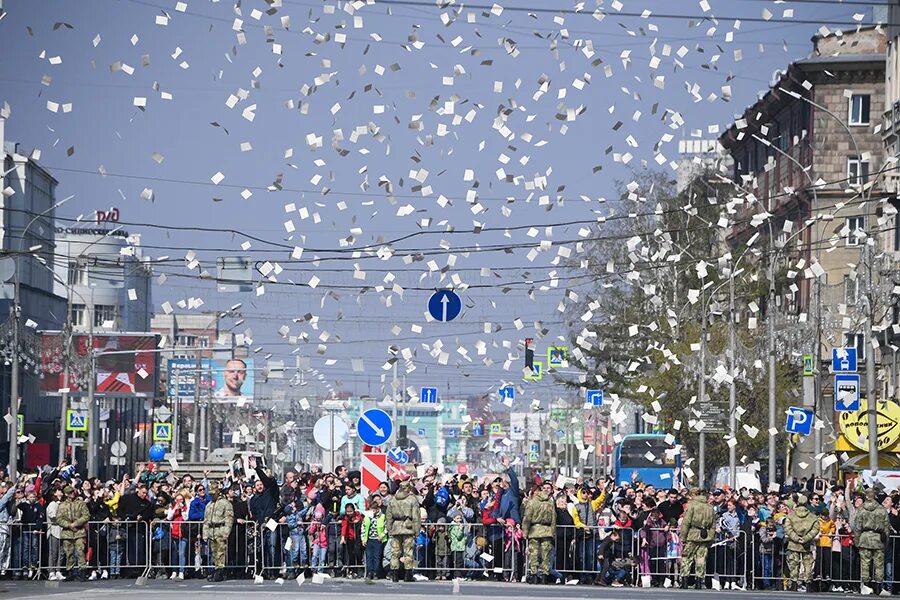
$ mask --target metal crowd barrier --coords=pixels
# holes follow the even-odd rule
[[[0,525],[0,575],[10,575],[15,578],[29,579],[39,577],[43,544],[43,536],[40,526],[20,523],[5,523]]]
[[[789,565],[791,552],[787,550],[787,540],[777,537],[771,552],[761,547],[759,541],[755,540],[754,573],[754,582],[757,589],[775,589],[786,590],[792,581],[796,581],[811,584],[817,592],[840,591],[859,591],[861,580],[870,580],[860,573],[859,552],[854,543],[852,534],[847,533],[824,535],[814,542],[812,555],[813,561],[812,574],[792,573]],[[891,536],[885,553],[886,561],[891,559],[894,544],[900,544],[899,536]]]
[[[637,566],[637,551],[638,533],[629,529],[603,525],[591,527],[557,526],[555,536],[551,538],[550,561],[550,576],[559,579],[578,579],[581,584],[590,584],[602,579],[607,582],[622,579],[634,584]],[[527,575],[533,572],[526,541],[526,561],[522,572]],[[613,530],[619,531],[620,540],[614,543],[610,535]],[[603,556],[608,553],[610,560],[606,561]]]
[[[87,525],[86,549],[88,570],[97,573],[98,578],[105,571],[107,577],[138,577],[148,566],[148,523],[144,521],[90,521]]]
[[[146,576],[150,578],[206,578],[214,567],[213,560],[207,539],[203,538],[202,521],[182,521],[176,522],[156,520],[150,523],[149,560]],[[257,526],[254,522],[234,523],[226,547],[226,568],[232,578],[255,574],[257,565],[255,547],[257,535]]]

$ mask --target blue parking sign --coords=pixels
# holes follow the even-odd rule
[[[813,426],[814,414],[812,410],[799,407],[790,407],[787,412],[786,432],[806,436],[810,435]]]

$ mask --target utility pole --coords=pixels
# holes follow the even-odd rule
[[[736,383],[735,379],[736,359],[735,301],[734,278],[736,274],[732,265],[732,271],[729,275],[729,371],[731,378],[729,389],[729,429],[731,440],[729,447],[729,485],[732,490],[736,489],[736,440],[737,430],[736,417]]]
[[[702,411],[705,405],[706,393],[706,384],[705,377],[706,363],[707,313],[705,295],[705,286],[703,286],[703,292],[701,295],[701,336],[700,359],[699,384],[699,405]],[[699,431],[698,466],[698,484],[701,489],[704,487],[706,466],[705,461],[706,447],[705,427]]]
[[[92,287],[91,292],[91,311],[89,325],[88,349],[90,358],[89,380],[88,386],[88,477],[97,477],[98,461],[98,444],[99,430],[98,425],[99,411],[97,407],[95,397],[96,375],[96,354],[94,348],[93,332],[96,309],[94,302],[94,291]]]
[[[769,286],[769,293],[766,319],[767,323],[768,351],[768,424],[770,432],[768,438],[768,458],[769,484],[776,482],[776,437],[770,433],[775,427],[776,406],[775,389],[775,341],[774,337],[775,299],[774,264],[774,241],[771,234],[771,222],[770,224],[770,250],[768,270]]]
[[[873,289],[873,259],[871,245],[873,239],[867,236],[864,241],[865,245],[863,250],[867,276],[866,281],[866,292],[867,300],[865,308],[866,312],[866,331],[864,348],[866,365],[868,432],[869,467],[873,476],[877,474],[878,468],[877,402],[876,400],[873,325],[874,298]]]
[[[201,369],[201,355],[199,349],[195,349],[194,400],[192,414],[192,432],[193,440],[191,444],[191,462],[200,462],[200,444],[201,440],[200,431],[201,414],[200,409],[200,383],[202,374]]]

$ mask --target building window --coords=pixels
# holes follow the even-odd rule
[[[68,263],[68,285],[88,286],[88,274],[86,265],[78,261],[74,261]]]
[[[71,321],[73,326],[81,328],[85,327],[87,323],[86,316],[86,308],[84,304],[71,304]]]
[[[845,240],[846,246],[851,247],[858,246],[863,243],[865,226],[865,215],[858,215],[847,217],[845,221],[846,233]]]
[[[105,327],[105,323],[112,323],[113,328],[116,318],[116,305],[94,305],[94,317],[93,321],[95,327]]]
[[[857,349],[857,361],[859,362],[865,360],[865,338],[864,334],[856,333],[844,333],[844,347]]]
[[[852,94],[849,100],[849,124],[853,126],[866,126],[870,124],[870,106],[871,98],[869,94]]]
[[[848,181],[851,186],[861,186],[867,181],[869,174],[869,162],[861,159],[861,158],[855,156],[848,159]]]
[[[845,303],[849,305],[855,305],[859,302],[860,296],[860,277],[852,277],[848,275],[844,275],[844,291]]]

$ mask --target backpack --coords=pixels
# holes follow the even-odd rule
[[[449,493],[446,487],[444,485],[435,493],[434,504],[442,508],[446,507],[449,501]]]

